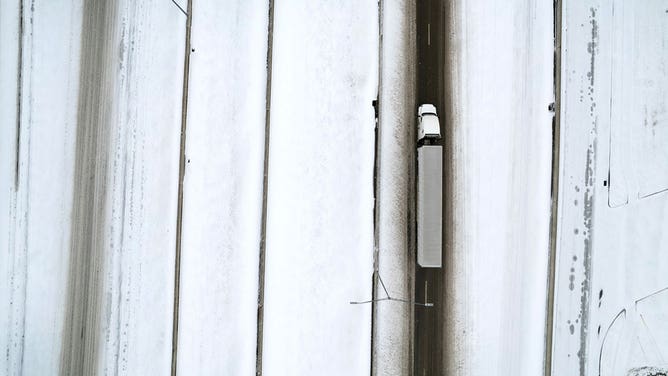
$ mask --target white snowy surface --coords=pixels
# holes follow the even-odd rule
[[[73,2],[35,4],[34,8],[24,7],[24,38],[18,41],[19,14],[18,3],[7,2],[0,13],[1,63],[0,83],[2,87],[0,142],[0,307],[0,375],[26,375],[57,374],[60,360],[62,326],[65,314],[73,179],[73,170],[80,39],[81,7]],[[17,70],[19,42],[23,50],[23,62],[21,70],[20,133],[17,152]],[[19,159],[16,177],[17,153]]]
[[[0,263],[1,373],[34,375],[68,373],[62,368],[122,374],[168,373],[170,369],[174,263],[174,239],[185,16],[164,2],[121,3],[109,8],[61,2],[24,5],[24,27],[19,149],[18,186],[14,179],[16,147],[16,80],[18,8],[3,3],[2,23],[2,156],[1,181],[2,222]],[[71,257],[74,251],[73,233],[101,234],[96,243],[77,242],[94,258],[87,268]],[[93,339],[82,358],[74,354],[69,330],[85,327],[85,339]],[[75,201],[82,204],[81,210],[95,212],[96,222],[74,223]],[[108,113],[101,114],[95,106],[84,107],[78,91],[96,92],[100,97],[85,99],[88,104],[99,102]],[[76,187],[94,183],[97,189],[95,196],[76,198]],[[105,19],[105,26],[82,32],[82,21]],[[81,129],[100,129],[97,139],[78,139]],[[79,167],[90,174],[78,180],[75,176],[78,163],[92,168]],[[68,317],[86,304],[89,315]],[[108,39],[106,43],[81,43],[83,34],[88,42]],[[88,72],[103,72],[82,77],[86,63]],[[104,55],[106,46],[110,46],[111,55]],[[105,165],[93,165],[92,159]],[[94,156],[85,153],[96,149]],[[73,300],[86,296],[87,301]],[[83,331],[73,335],[80,339]],[[95,119],[93,124],[82,120]]]
[[[409,277],[412,273],[414,250],[409,250],[408,233],[410,185],[415,153],[414,131],[415,121],[415,71],[416,67],[415,24],[415,4],[411,1],[383,1],[381,14],[383,38],[381,48],[379,108],[378,188],[377,199],[378,264],[379,272],[390,294],[394,297],[410,299],[412,295],[412,288]],[[413,329],[411,325],[412,305],[395,302],[381,302],[375,305],[373,368],[376,375],[406,375],[411,373],[411,343]],[[375,293],[378,298],[385,297],[384,291],[379,287]]]
[[[668,38],[668,0],[638,1],[564,1],[562,28],[560,182],[559,193],[554,334],[552,375],[591,375],[608,376],[634,374],[641,367],[666,367],[668,360],[668,249],[668,169],[666,154],[668,147]]]
[[[13,212],[15,206],[16,152],[16,126],[18,77],[17,73],[19,36],[19,15],[18,3],[3,4],[3,10],[0,14],[0,43],[3,47],[0,51],[0,83],[3,88],[0,92],[0,118],[3,119],[0,125],[0,190],[0,247],[0,333],[0,350],[2,354],[0,358],[0,371],[8,375],[15,374],[14,367],[20,360],[20,351],[10,349],[18,347],[17,338],[21,333],[22,329],[17,326],[14,307],[9,301],[17,294],[11,284],[14,261],[9,255],[14,248],[9,239],[14,237],[12,228],[15,222],[14,217],[10,212],[10,207]]]
[[[372,294],[374,113],[372,105],[377,89],[378,17],[377,3],[373,1],[340,3],[301,1],[275,4],[274,42],[269,165],[264,327],[263,372],[267,375],[367,375],[370,369],[371,305],[349,305],[350,300],[367,300]]]
[[[259,256],[263,182],[268,4],[266,0],[229,2],[207,1],[193,1],[192,50],[190,64],[189,96],[186,155],[187,159],[184,187],[183,238],[182,244],[178,368],[180,374],[255,375]]]
[[[451,2],[448,12],[450,56],[446,56],[446,81],[453,85],[446,88],[446,149],[452,153],[454,169],[451,177],[453,212],[444,214],[451,217],[453,238],[444,240],[449,243],[444,261],[446,270],[445,365],[447,375],[541,375],[543,371],[550,203],[551,139],[551,114],[547,108],[553,100],[553,78],[552,3],[543,1],[458,1]]]
[[[116,92],[108,141],[107,213],[105,234],[103,296],[101,307],[100,346],[97,368],[99,373],[138,374],[166,374],[170,372],[172,351],[172,320],[176,218],[185,32],[185,16],[171,4],[155,1],[137,3],[129,1],[119,3],[116,16],[118,45],[118,65],[111,64]]]

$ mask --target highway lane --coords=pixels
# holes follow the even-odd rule
[[[415,298],[418,303],[434,303],[433,307],[415,306],[414,337],[414,375],[441,375],[444,371],[443,363],[444,351],[443,335],[444,315],[444,306],[443,291],[445,259],[442,260],[443,268],[421,268],[416,263],[415,274]],[[435,105],[441,121],[441,133],[447,138],[447,125],[443,123],[445,110],[444,85],[445,8],[443,0],[417,0],[417,53],[418,57],[417,82],[417,100],[419,104],[430,103]],[[443,158],[443,210],[444,214],[442,236],[444,246],[445,240],[447,195],[446,191],[448,150],[444,147]],[[437,144],[444,145],[444,139],[440,139]]]

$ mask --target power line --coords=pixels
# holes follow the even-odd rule
[[[425,301],[425,303],[421,303],[417,302],[407,299],[397,298],[391,297],[381,277],[379,272],[377,270],[373,272],[378,278],[385,293],[386,297],[383,298],[373,299],[365,301],[351,301],[350,304],[355,305],[367,304],[370,303],[384,301],[393,301],[412,304],[414,305],[428,307],[433,307],[434,305],[433,303],[429,303]]]
[[[186,16],[188,16],[187,12],[174,0],[171,0],[174,5],[176,5],[181,12]]]

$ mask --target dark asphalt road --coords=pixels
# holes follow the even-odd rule
[[[443,289],[445,258],[442,262],[443,268],[421,268],[416,265],[415,286],[415,298],[417,302],[427,302],[434,303],[434,307],[415,306],[414,371],[415,376],[430,375],[440,375],[444,374],[443,361],[444,354],[443,337],[444,310]],[[441,134],[447,134],[443,128],[448,125],[443,123],[445,110],[444,85],[445,9],[443,0],[417,0],[417,52],[418,56],[417,85],[417,98],[419,104],[428,103],[434,104],[441,120]],[[447,174],[444,170],[443,193],[443,212],[445,218],[446,208],[446,190]],[[444,162],[442,166],[447,167],[448,150],[444,148],[443,153]],[[443,140],[439,140],[438,144],[444,145]],[[445,235],[441,243],[445,245]]]

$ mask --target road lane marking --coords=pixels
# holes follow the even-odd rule
[[[430,46],[430,23],[428,23],[428,46]]]

